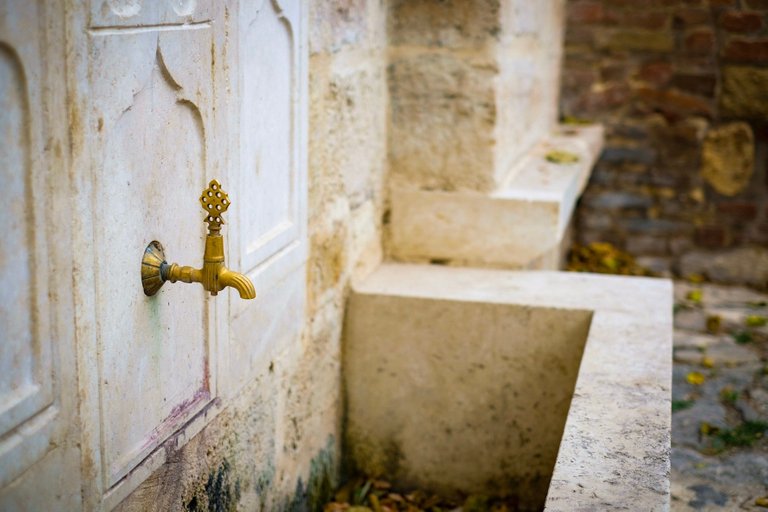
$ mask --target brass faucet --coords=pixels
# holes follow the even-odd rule
[[[141,274],[144,293],[149,296],[155,295],[166,281],[173,283],[179,281],[187,283],[197,282],[202,284],[203,288],[214,296],[227,287],[235,287],[242,299],[254,299],[256,295],[254,286],[247,276],[225,268],[224,239],[220,232],[224,222],[221,216],[231,204],[226,193],[217,180],[212,180],[200,196],[200,202],[206,213],[205,221],[208,225],[202,269],[198,269],[188,266],[181,266],[175,263],[168,264],[161,244],[156,241],[151,242],[145,250],[142,260],[142,269]]]

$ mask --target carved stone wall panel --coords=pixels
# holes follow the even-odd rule
[[[214,9],[213,3],[209,0],[90,0],[90,27],[128,27],[157,26],[194,23],[210,20]]]
[[[46,221],[49,200],[43,163],[43,52],[39,35],[40,14],[37,5],[0,6],[0,132],[4,142],[0,147],[0,181],[4,195],[3,235],[0,239],[0,363],[0,488],[28,469],[51,449],[57,411],[55,405],[58,369],[52,359],[54,339],[50,327],[49,276]]]
[[[242,301],[233,301],[230,308],[228,362],[228,388],[232,393],[239,389],[268,364],[270,360],[297,340],[303,324],[306,293],[305,263],[306,259],[306,108],[307,94],[305,77],[306,63],[306,22],[305,3],[300,0],[240,2],[237,20],[237,53],[231,65],[239,99],[239,108],[236,114],[238,131],[235,135],[238,159],[236,178],[240,197],[236,205],[239,225],[233,228],[233,250],[240,266],[254,282],[261,307],[252,308]]]
[[[298,176],[296,106],[298,101],[297,94],[296,69],[297,49],[292,22],[275,1],[267,0],[260,3],[243,3],[242,10],[240,45],[241,91],[240,134],[241,148],[240,201],[238,202],[241,222],[239,228],[243,252],[242,256],[245,270],[251,271],[297,239]]]
[[[160,240],[173,260],[198,265],[203,252],[203,216],[196,199],[208,180],[208,126],[212,113],[212,91],[211,33],[207,25],[196,25],[180,30],[92,30],[90,71],[94,110],[90,114],[94,188],[94,246],[104,252],[97,255],[95,268],[98,365],[102,441],[101,450],[105,488],[115,484],[215,396],[215,380],[212,375],[209,311],[202,288],[185,285],[164,287],[156,297],[146,298],[137,273],[143,248],[152,240]]]

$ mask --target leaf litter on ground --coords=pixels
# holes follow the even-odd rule
[[[609,243],[601,242],[593,242],[585,246],[576,244],[570,250],[566,267],[568,271],[586,272],[653,277],[655,273],[637,263],[632,255],[621,250]]]
[[[333,501],[325,505],[324,512],[515,512],[517,508],[515,500],[501,497],[495,498],[479,495],[471,495],[464,498],[446,498],[419,490],[413,490],[409,492],[397,492],[387,480],[358,477],[350,480],[339,488],[335,494]]]

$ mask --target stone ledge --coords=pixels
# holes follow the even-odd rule
[[[442,261],[451,265],[538,269],[556,269],[559,263],[562,243],[577,200],[584,188],[602,148],[604,133],[601,125],[578,127],[568,125],[533,148],[510,173],[504,185],[491,194],[397,189],[391,190],[391,256],[398,260],[411,262]],[[547,161],[546,156],[552,149],[577,154],[580,160],[572,164],[558,164]]]
[[[502,467],[482,462],[506,450],[528,458],[531,445],[544,449],[551,440],[550,416],[538,418],[550,404],[536,399],[532,414],[528,402],[548,386],[545,381],[568,370],[546,364],[553,346],[563,348],[563,357],[572,355],[573,346],[556,338],[582,345],[579,314],[587,312],[588,331],[564,424],[559,449],[546,496],[546,510],[668,510],[671,418],[672,286],[669,280],[553,272],[523,272],[385,263],[363,282],[353,285],[344,342],[344,376],[347,392],[347,446],[362,465],[379,461],[404,480],[435,488],[468,485],[470,478],[460,479],[455,473],[457,453],[467,446],[477,447],[477,471],[496,481],[518,482],[527,475],[514,465]],[[508,425],[503,430],[474,412],[492,404],[499,421]],[[525,429],[529,437],[524,444],[512,434],[533,420],[547,435]],[[508,357],[510,347],[522,357],[541,358],[540,364]],[[473,395],[479,373],[488,376]],[[455,365],[467,364],[469,371],[455,374]],[[473,363],[485,354],[485,367]],[[523,388],[515,386],[524,373]],[[540,452],[531,466],[540,464]],[[542,379],[529,378],[538,371]],[[500,386],[507,392],[494,395]]]

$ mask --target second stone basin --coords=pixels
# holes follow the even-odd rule
[[[556,272],[520,272],[421,265],[386,264],[353,289],[348,309],[343,351],[343,368],[346,391],[346,453],[354,468],[371,475],[384,475],[403,488],[416,487],[444,494],[514,495],[524,510],[663,510],[669,508],[669,468],[672,313],[672,289],[670,281]]]

